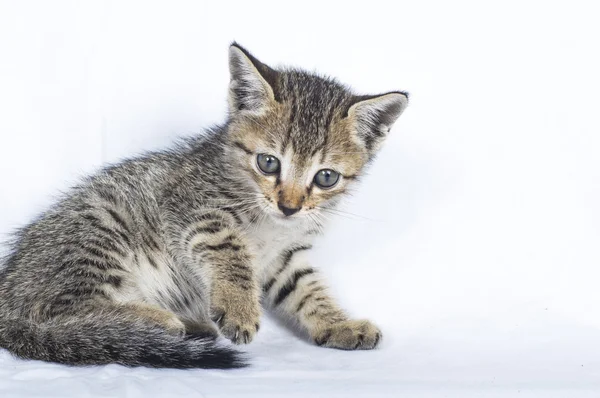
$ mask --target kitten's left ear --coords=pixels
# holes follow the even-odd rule
[[[235,115],[244,112],[255,114],[262,114],[276,99],[276,94],[277,72],[268,66],[262,63],[246,50],[235,42],[230,46],[229,53],[230,81],[229,94],[229,100],[230,112]]]
[[[408,105],[408,93],[402,92],[390,92],[384,94],[373,96],[357,96],[353,98],[352,103],[348,110],[348,116],[354,123],[358,135],[363,141],[368,150],[375,148],[381,143],[396,121]]]

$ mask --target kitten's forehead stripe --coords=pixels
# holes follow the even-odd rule
[[[295,121],[297,112],[296,111],[295,96],[290,97],[290,103],[289,110],[290,108],[289,121],[290,121],[287,129],[286,134],[282,142],[282,152],[286,151],[290,142]]]

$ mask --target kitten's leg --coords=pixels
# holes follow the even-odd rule
[[[252,259],[245,240],[232,216],[219,210],[209,210],[201,212],[196,212],[189,217],[187,226],[179,226],[179,237],[176,242],[180,252],[184,255],[195,272],[210,290],[210,316],[217,324],[222,334],[235,343],[240,344],[250,342],[258,330],[260,319],[260,290],[251,264]]]
[[[351,350],[360,349],[371,349],[377,346],[381,338],[381,333],[377,327],[367,320],[350,320],[327,292],[327,289],[320,279],[316,271],[309,265],[304,256],[310,246],[295,247],[284,253],[280,263],[268,276],[263,286],[264,299],[275,311],[293,320],[305,329],[316,344],[328,347]]]

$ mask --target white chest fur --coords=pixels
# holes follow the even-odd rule
[[[283,251],[288,249],[295,245],[304,245],[310,242],[311,238],[307,233],[309,226],[302,221],[286,223],[275,221],[269,218],[256,225],[249,228],[247,232],[247,237],[251,243],[255,260],[254,265],[257,273],[262,279],[271,267],[278,265],[278,260]]]

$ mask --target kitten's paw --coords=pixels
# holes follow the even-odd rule
[[[141,303],[128,304],[128,307],[134,310],[139,315],[162,327],[170,334],[180,336],[184,336],[186,332],[186,328],[183,322],[172,312],[156,307]]]
[[[185,326],[186,336],[203,336],[203,337],[216,339],[219,335],[218,331],[212,322],[196,322],[189,321],[184,322]]]
[[[313,338],[317,345],[327,347],[348,350],[363,350],[372,349],[376,347],[381,339],[381,333],[379,329],[370,322],[366,320],[348,320],[333,324],[314,333]]]
[[[236,344],[247,344],[251,342],[259,329],[260,315],[260,307],[257,300],[253,304],[246,302],[242,305],[220,305],[214,306],[211,312],[213,321],[215,322],[224,336]]]
[[[178,336],[182,337],[185,335],[186,331],[185,325],[176,317],[175,317],[166,321],[164,325],[168,333]]]

